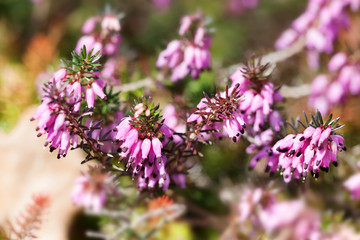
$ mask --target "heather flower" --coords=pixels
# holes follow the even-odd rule
[[[59,159],[61,155],[65,157],[70,146],[76,147],[78,142],[77,138],[75,136],[76,132],[71,125],[69,120],[66,116],[67,112],[62,107],[62,106],[55,102],[49,97],[46,95],[43,97],[42,104],[38,108],[35,114],[31,120],[39,119],[39,121],[36,130],[40,132],[36,135],[39,137],[44,134],[48,134],[46,139],[45,146],[50,145],[50,152],[58,148],[59,148],[58,155]],[[52,92],[55,87],[51,81],[46,90],[45,88],[46,94],[53,93]]]
[[[323,74],[318,75],[314,80],[312,84],[311,90],[311,94],[309,102],[313,107],[318,108],[321,113],[326,114],[330,109],[334,107],[340,103],[344,102],[349,94],[356,95],[360,93],[360,68],[358,63],[352,63],[346,54],[342,52],[339,52],[332,57],[328,64],[328,69],[331,73],[327,75]]]
[[[339,117],[331,121],[332,114],[324,124],[320,112],[317,112],[316,116],[312,116],[312,120],[309,124],[307,120],[307,127],[302,124],[305,129],[302,133],[290,134],[280,140],[273,146],[272,151],[277,154],[279,154],[279,166],[284,177],[284,182],[289,182],[292,176],[295,178],[306,177],[309,170],[315,178],[319,177],[319,170],[329,171],[330,163],[332,163],[336,166],[338,165],[337,158],[337,151],[347,150],[343,142],[344,140],[342,136],[335,133],[335,131],[344,125],[338,125]]]
[[[82,175],[76,179],[75,185],[72,194],[72,199],[75,205],[82,206],[86,208],[97,212],[101,210],[104,206],[106,202],[108,194],[117,194],[117,191],[114,185],[113,181],[113,177],[108,173],[102,173],[100,167],[93,167],[95,168],[90,168],[88,173]]]
[[[79,56],[75,52],[73,61],[76,62],[77,66],[73,65],[56,71],[48,83],[44,88],[44,95],[41,103],[31,120],[39,120],[36,130],[39,131],[38,137],[46,133],[47,135],[45,146],[50,145],[50,151],[53,151],[59,147],[58,157],[63,156],[65,157],[71,144],[75,149],[78,145],[78,137],[79,131],[78,126],[74,126],[74,117],[80,115],[80,108],[82,100],[86,100],[87,104],[89,108],[93,108],[96,94],[101,98],[105,98],[102,80],[98,78],[97,68],[93,66],[100,57],[96,55],[92,55],[92,51],[88,54],[85,53],[85,48]],[[85,89],[85,99],[82,99],[82,93]]]
[[[260,132],[265,123],[266,122],[270,121],[272,128],[276,130],[280,130],[281,119],[280,115],[277,111],[272,109],[274,104],[277,102],[282,101],[282,97],[277,90],[275,90],[274,84],[268,80],[269,77],[265,75],[265,71],[268,67],[268,65],[260,65],[260,62],[255,66],[255,60],[252,60],[249,67],[240,67],[234,74],[229,77],[232,82],[232,86],[239,84],[239,91],[243,96],[243,100],[240,104],[240,110],[244,113],[245,117],[244,119],[247,125],[252,126],[253,132]]]
[[[241,67],[229,77],[232,82],[232,86],[239,84],[239,91],[243,96],[243,100],[240,104],[239,107],[244,117],[247,128],[245,137],[251,143],[245,152],[252,155],[250,162],[249,169],[253,169],[261,159],[267,159],[266,172],[274,173],[278,166],[278,156],[272,152],[271,147],[276,140],[274,132],[279,132],[281,128],[282,118],[279,112],[274,109],[274,105],[278,102],[282,101],[282,97],[275,88],[273,83],[269,81],[270,77],[265,73],[268,68],[268,65],[262,65],[260,60],[251,59],[248,67]]]
[[[117,59],[113,57],[114,58],[111,58],[107,59],[103,66],[103,68],[100,73],[101,78],[106,80],[110,85],[116,85],[120,84],[120,78],[118,72],[117,74],[118,63]]]
[[[264,190],[260,188],[253,189],[255,190],[246,189],[242,194],[238,207],[240,224],[242,229],[245,229],[246,224],[250,224],[251,232],[250,234],[255,238],[254,233],[264,231],[272,238],[277,239],[280,235],[282,239],[316,239],[320,234],[320,222],[319,215],[313,210],[305,206],[304,202],[299,200],[279,201],[274,191]],[[291,208],[291,214],[287,214]]]
[[[348,178],[343,184],[343,185],[351,194],[353,199],[359,199],[360,197],[360,173],[357,173]]]
[[[253,190],[249,189],[245,189],[245,190],[242,194],[238,207],[239,215],[239,219],[241,223],[243,223],[247,221],[250,221],[254,226],[258,226],[259,222],[258,220],[257,211],[258,207],[266,207],[273,204],[276,200],[275,195],[270,192],[264,190],[260,188],[257,188]]]
[[[154,6],[157,10],[163,11],[168,9],[172,1],[173,0],[152,0],[152,2]]]
[[[347,12],[350,6],[351,11],[357,11],[359,7],[358,1],[341,1],[333,0],[329,1],[323,0],[310,0],[304,13],[300,15],[297,19],[293,21],[291,28],[286,30],[275,43],[275,47],[278,49],[282,49],[288,47],[301,37],[304,37],[309,56],[309,66],[314,67],[318,66],[318,53],[325,53],[329,54],[333,52],[334,47],[334,43],[340,31],[345,28],[349,28],[349,14]]]
[[[303,202],[299,200],[294,200],[292,201],[287,201],[277,202],[263,209],[259,213],[259,218],[262,225],[266,232],[273,234],[277,232],[281,232],[284,228],[291,233],[288,233],[288,238],[295,239],[311,239],[319,235],[320,225],[320,219],[318,214],[314,210],[307,208]],[[291,210],[291,214],[288,214],[290,208]]]
[[[119,34],[121,27],[119,20],[119,16],[112,14],[107,14],[103,16],[91,17],[86,20],[82,28],[82,31],[85,35],[80,38],[75,48],[76,53],[80,53],[81,48],[84,46],[89,50],[93,48],[95,52],[100,52],[100,54],[113,56],[117,54],[119,45],[121,44],[121,35]]]
[[[178,112],[173,104],[169,104],[164,108],[163,112],[164,124],[168,126],[172,131],[180,133],[185,133],[186,129],[186,125],[185,122],[181,122],[181,121],[179,118]],[[173,141],[176,143],[183,141],[183,140],[180,136],[176,135],[173,135]]]
[[[233,142],[237,142],[242,134],[244,134],[245,124],[240,108],[240,105],[243,100],[239,90],[239,83],[233,87],[229,88],[227,86],[225,92],[220,92],[217,88],[217,94],[212,96],[211,98],[205,94],[205,98],[203,98],[197,106],[197,111],[188,117],[187,121],[190,123],[195,123],[199,128],[195,130],[195,134],[200,134],[200,132],[215,132],[215,136],[221,137],[220,131],[222,130],[223,133],[231,138]]]
[[[119,150],[120,160],[127,159],[126,169],[132,168],[132,175],[138,179],[138,188],[141,190],[145,188],[154,188],[156,184],[165,190],[168,188],[170,181],[170,177],[166,170],[165,166],[167,161],[166,155],[164,155],[163,150],[164,145],[169,141],[172,136],[172,132],[167,125],[161,122],[161,116],[158,111],[159,106],[155,106],[147,101],[139,103],[134,107],[133,113],[133,117],[129,117],[123,118],[119,125],[115,128],[117,132],[115,138],[121,142]]]
[[[205,24],[203,20],[203,14],[199,13],[195,13],[195,14],[184,16],[181,21],[181,25],[178,33],[186,38],[178,40],[173,40],[168,44],[167,48],[160,53],[156,65],[159,68],[171,70],[171,81],[176,82],[184,78],[189,75],[193,78],[198,78],[201,71],[210,68],[210,54],[209,50],[211,43],[211,37],[205,28]],[[193,32],[192,29],[196,29]]]

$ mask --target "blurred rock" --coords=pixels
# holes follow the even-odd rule
[[[7,219],[13,222],[24,210],[26,204],[31,202],[31,195],[38,193],[48,193],[50,196],[50,208],[45,210],[43,218],[43,222],[40,230],[36,232],[37,239],[44,240],[63,240],[68,239],[68,232],[69,226],[74,216],[80,209],[75,207],[71,201],[70,196],[75,178],[79,176],[81,171],[86,171],[87,166],[81,165],[82,153],[80,150],[70,151],[66,158],[56,159],[57,151],[50,153],[48,149],[43,149],[43,145],[45,140],[44,136],[37,138],[35,130],[36,122],[30,122],[29,120],[35,112],[36,107],[32,107],[23,113],[14,129],[8,135],[0,131],[0,190],[1,194],[0,201],[0,223],[3,223]]]

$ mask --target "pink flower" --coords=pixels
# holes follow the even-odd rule
[[[349,14],[347,10],[353,6],[352,11],[356,11],[359,4],[351,1],[329,1],[321,0],[317,1],[309,1],[306,10],[297,19],[293,21],[291,28],[284,31],[275,44],[276,49],[282,49],[290,46],[298,39],[302,36],[305,38],[306,45],[309,55],[308,62],[310,67],[318,67],[318,64],[313,64],[319,61],[313,61],[319,58],[318,54],[324,52],[328,54],[332,53],[334,47],[334,43],[342,29],[349,27]]]
[[[170,177],[165,168],[167,159],[163,152],[163,145],[168,142],[172,136],[172,133],[166,125],[160,121],[159,115],[154,115],[153,106],[143,102],[136,105],[134,109],[135,114],[134,117],[127,117],[122,119],[122,120],[116,128],[117,133],[115,138],[121,142],[119,150],[120,160],[127,160],[126,167],[127,171],[132,166],[132,173],[133,177],[137,177],[139,191],[146,188],[152,189],[155,188],[156,184],[165,191],[170,183]],[[153,123],[149,123],[149,119],[152,119]],[[159,119],[154,122],[154,118]]]
[[[203,16],[200,12],[195,14],[186,16],[182,18],[179,34],[185,36],[185,32],[189,35],[188,39],[177,40],[173,40],[168,44],[167,48],[160,53],[156,65],[158,68],[171,69],[171,81],[176,82],[184,78],[189,75],[193,78],[198,78],[201,71],[209,68],[211,60],[209,49],[211,44],[211,38],[205,28],[203,21]],[[190,26],[197,23],[195,32],[190,32]]]
[[[152,0],[152,2],[155,8],[161,11],[167,10],[169,7],[172,1],[173,0]]]
[[[196,124],[201,124],[204,131],[208,130],[212,130],[218,132],[222,127],[223,131],[223,134],[229,136],[233,142],[237,142],[242,134],[244,134],[245,122],[239,106],[240,106],[242,100],[238,89],[240,85],[237,85],[231,88],[226,87],[226,91],[222,92],[218,92],[213,98],[208,98],[210,97],[203,98],[197,106],[198,110],[189,116],[187,120],[189,122],[193,122]],[[215,134],[215,136],[220,137],[222,134]],[[207,138],[206,134],[204,138]]]
[[[353,199],[359,199],[360,197],[360,173],[357,173],[346,180],[343,184],[344,187],[350,192],[351,192]]]
[[[94,31],[98,22],[99,22],[99,17],[91,17],[89,18],[88,18],[85,22],[82,27],[82,30],[83,34],[88,34]]]
[[[113,182],[113,178],[107,173],[101,173],[100,168],[94,167],[96,168],[90,168],[89,173],[84,174],[76,179],[75,185],[72,194],[72,199],[75,205],[79,205],[92,210],[98,212],[104,207],[107,198],[107,194],[111,193],[113,194],[117,194],[117,192]]]
[[[82,47],[85,45],[88,53],[92,48],[94,53],[100,52],[100,54],[108,55],[112,56],[117,54],[119,46],[121,42],[121,37],[119,33],[121,29],[119,18],[113,14],[108,14],[102,17],[99,16],[95,17],[91,17],[85,21],[82,30],[85,35],[80,38],[76,46],[75,51],[79,54]]]
[[[259,212],[259,217],[262,225],[267,232],[272,233],[276,231],[280,231],[284,229],[291,232],[291,236],[295,239],[309,239],[313,236],[317,236],[319,232],[320,228],[320,222],[319,215],[314,211],[306,208],[303,202],[299,200],[295,200],[289,201],[278,202],[266,208]],[[288,214],[289,209],[291,209],[291,214]]]
[[[257,233],[263,235],[264,230],[270,239],[319,239],[320,233],[320,221],[319,214],[309,207],[305,206],[304,202],[297,200],[279,201],[274,191],[265,190],[258,188],[254,189],[246,189],[241,194],[241,198],[238,207],[240,224],[241,228],[245,229],[249,226],[251,226],[249,235],[255,237]],[[289,210],[291,210],[291,214],[289,214]]]
[[[296,178],[305,177],[310,170],[313,176],[317,178],[319,175],[319,170],[328,171],[331,162],[337,167],[337,157],[336,159],[337,152],[346,149],[343,143],[343,138],[339,135],[334,135],[333,125],[321,125],[316,127],[310,126],[305,129],[303,133],[291,134],[280,140],[273,146],[272,151],[277,154],[279,154],[279,163],[285,182],[289,182],[292,176]],[[331,121],[330,124],[336,124],[338,120]],[[334,125],[335,129],[342,126]],[[320,123],[312,123],[316,125]]]
[[[328,69],[331,71],[337,71],[344,66],[347,62],[347,55],[345,54],[346,53],[340,52],[336,54],[331,58],[331,59],[328,64]]]

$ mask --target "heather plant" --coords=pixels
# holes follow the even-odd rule
[[[250,54],[243,52],[232,66],[220,60],[219,53],[228,46],[218,43],[222,37],[220,19],[235,18],[243,20],[268,4],[262,1],[227,0],[220,4],[229,16],[207,13],[207,8],[198,11],[172,15],[172,11],[182,4],[175,0],[154,1],[128,11],[124,2],[124,13],[118,15],[114,8],[107,7],[105,13],[89,17],[77,31],[83,35],[65,53],[69,60],[64,60],[42,88],[41,102],[31,120],[37,123],[36,130],[50,152],[57,151],[57,158],[64,158],[72,151],[80,151],[84,155],[78,162],[89,167],[76,179],[69,201],[83,208],[86,215],[99,219],[97,231],[87,230],[87,237],[106,239],[168,239],[173,226],[192,233],[183,239],[259,239],[359,239],[357,200],[360,196],[360,181],[358,169],[354,167],[358,161],[356,154],[358,137],[350,135],[350,131],[357,131],[357,124],[349,119],[349,112],[358,112],[357,107],[339,111],[335,107],[339,102],[346,106],[350,94],[354,97],[360,93],[357,48],[352,51],[341,50],[342,32],[357,24],[353,15],[359,11],[360,1],[320,0],[309,0],[305,10],[275,42],[275,51],[268,54]],[[143,22],[130,21],[153,13],[159,18],[169,15],[174,18],[170,31],[153,29],[140,33]],[[19,230],[11,227],[11,231],[18,237],[24,229],[26,237],[35,238],[31,231],[39,227],[21,220]],[[314,79],[311,85],[305,82],[304,90],[295,84],[303,78]],[[303,51],[306,56],[308,65],[301,65],[301,58],[292,56]],[[146,41],[161,33],[162,41]],[[295,77],[286,76],[287,64]],[[303,111],[304,119],[292,118]],[[178,36],[167,43],[163,40]],[[278,34],[283,29],[277,27]],[[306,74],[300,74],[306,68]]]

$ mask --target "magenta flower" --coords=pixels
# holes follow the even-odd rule
[[[44,88],[44,95],[42,99],[42,103],[38,108],[31,120],[39,120],[36,130],[39,131],[38,137],[47,133],[45,146],[50,145],[50,152],[59,148],[58,157],[62,156],[66,156],[68,150],[71,145],[75,148],[78,146],[78,126],[74,126],[74,120],[75,116],[79,116],[80,112],[81,102],[86,100],[88,108],[94,108],[95,96],[102,98],[106,97],[103,91],[104,85],[102,81],[98,76],[97,69],[89,66],[86,64],[93,64],[98,61],[98,56],[88,53],[86,62],[79,63],[85,70],[79,72],[70,68],[68,70],[63,68],[55,72],[53,76]],[[83,94],[86,97],[83,99]],[[81,58],[79,54],[77,57]]]
[[[359,199],[360,197],[360,173],[356,173],[358,174],[355,174],[346,180],[343,184],[343,185],[351,194],[353,199]]]
[[[46,94],[52,93],[56,91],[60,94],[64,94],[68,95],[69,93],[60,89],[64,87],[64,82],[61,81],[66,78],[61,73],[65,71],[58,71],[54,76],[45,90],[45,95],[42,100],[42,104],[38,107],[36,113],[31,119],[31,121],[35,120],[39,120],[36,130],[40,132],[36,135],[39,137],[44,134],[48,134],[44,145],[46,146],[50,144],[50,152],[58,148],[59,148],[58,155],[59,159],[61,155],[65,157],[69,148],[71,144],[76,147],[78,143],[77,137],[75,137],[74,132],[68,118],[66,116],[67,112],[63,107],[54,101]],[[67,104],[73,104],[71,97]],[[50,96],[53,97],[59,97],[57,96]]]
[[[211,43],[211,38],[205,28],[205,25],[203,21],[203,16],[200,12],[195,14],[186,16],[182,18],[179,34],[183,36],[190,36],[185,39],[171,41],[168,45],[167,48],[160,53],[156,65],[159,68],[171,70],[171,81],[176,82],[189,75],[193,78],[198,78],[201,71],[210,68],[211,59],[209,50]],[[191,31],[191,27],[194,27],[194,32]]]
[[[258,79],[251,74],[252,70],[246,67],[242,67],[237,70],[230,78],[232,81],[232,86],[238,84],[240,85],[239,90],[243,96],[243,100],[240,104],[240,110],[244,112],[245,117],[244,119],[247,124],[252,126],[254,132],[259,132],[266,121],[271,120],[271,124],[274,129],[278,131],[280,130],[281,119],[280,115],[276,110],[272,110],[272,106],[277,102],[282,101],[282,98],[278,91],[275,91],[274,84],[263,79]]]
[[[303,202],[299,200],[289,201],[277,202],[271,205],[259,212],[259,218],[262,225],[266,232],[270,233],[274,233],[283,229],[291,232],[291,236],[295,239],[314,239],[311,237],[315,237],[319,235],[320,225],[320,221],[319,214],[312,210],[307,208]],[[288,214],[290,208],[291,210],[291,214]]]
[[[211,98],[207,96],[201,100],[197,107],[198,110],[187,118],[188,123],[194,123],[202,126],[197,130],[205,132],[209,129],[209,132],[215,132],[215,136],[220,137],[221,135],[219,131],[222,129],[223,134],[229,136],[233,142],[237,142],[242,134],[244,134],[245,124],[242,113],[241,114],[240,106],[242,99],[238,89],[239,89],[239,83],[233,87],[229,88],[227,86],[224,92],[217,90],[217,94]],[[199,132],[195,133],[199,135]]]
[[[323,52],[329,54],[333,52],[334,47],[334,43],[341,30],[349,27],[349,15],[347,11],[350,7],[351,11],[356,11],[360,8],[357,0],[353,1],[342,1],[310,0],[304,13],[299,16],[292,24],[291,28],[285,31],[275,43],[275,47],[278,49],[282,49],[288,47],[298,40],[302,35],[305,39],[306,45],[309,54],[308,59],[309,67],[317,67],[319,59],[318,55]]]
[[[168,9],[172,1],[173,0],[152,0],[152,2],[155,8],[160,11],[163,11]]]
[[[170,177],[165,168],[167,158],[163,152],[163,145],[168,142],[172,136],[172,133],[167,125],[160,122],[160,118],[157,112],[157,107],[155,107],[151,104],[145,102],[137,104],[134,108],[134,117],[129,117],[123,118],[119,125],[115,128],[117,132],[115,138],[121,142],[119,150],[120,160],[127,159],[126,169],[132,168],[132,175],[138,179],[138,188],[141,190],[147,188],[151,189],[158,185],[165,190],[168,188],[170,181]]]
[[[342,136],[336,135],[335,131],[343,126],[337,124],[339,118],[338,118],[331,121],[332,114],[325,123],[323,121],[319,112],[317,112],[316,116],[312,116],[313,119],[302,133],[288,135],[284,138],[280,140],[273,146],[272,151],[279,155],[279,163],[278,163],[284,177],[284,182],[289,182],[292,176],[295,178],[306,177],[309,170],[316,179],[319,175],[319,170],[329,171],[330,163],[332,163],[337,166],[337,151],[347,150],[343,142],[344,141]]]
[[[173,104],[169,104],[164,108],[163,113],[163,118],[165,119],[164,124],[169,127],[172,131],[180,133],[185,133],[186,129],[186,123],[183,121],[181,121],[180,117],[178,112]],[[176,143],[181,142],[184,140],[178,135],[173,135],[173,141]]]
[[[350,94],[354,95],[358,95],[360,92],[360,67],[358,63],[352,63],[349,59],[345,53],[341,52],[334,55],[331,59],[328,64],[328,69],[332,73],[328,75],[322,74],[317,76],[312,83],[311,94],[309,101],[310,106],[318,108],[321,113],[325,114],[332,108],[345,101]]]
[[[119,17],[113,14],[108,14],[102,17],[99,16],[95,17],[91,17],[86,20],[82,28],[82,31],[85,35],[80,38],[75,48],[76,53],[80,53],[81,47],[85,46],[88,52],[93,48],[95,53],[99,51],[101,55],[108,55],[113,56],[117,54],[119,46],[121,43],[121,35],[119,34],[121,27]],[[99,28],[96,27],[99,26]],[[100,29],[100,31],[97,30]]]
[[[275,88],[273,83],[269,81],[269,77],[264,74],[265,70],[267,69],[267,65],[261,65],[260,60],[252,59],[247,67],[241,67],[234,73],[230,77],[233,86],[239,84],[239,92],[243,95],[243,100],[239,105],[240,110],[247,127],[245,136],[251,144],[249,146],[246,150],[248,154],[252,154],[250,162],[249,169],[253,169],[261,159],[266,159],[267,163],[265,172],[275,173],[278,166],[278,156],[272,152],[271,147],[276,140],[274,132],[278,132],[281,130],[282,118],[279,112],[274,109],[274,105],[278,102],[282,101],[282,97]]]
[[[102,173],[99,167],[89,168],[89,173],[84,174],[76,179],[75,185],[72,194],[72,199],[75,205],[82,206],[88,209],[98,212],[103,208],[106,202],[108,194],[118,194],[113,182],[113,177],[108,174],[110,173]]]
[[[319,214],[312,209],[308,207],[301,200],[279,201],[274,191],[264,190],[260,188],[257,188],[253,190],[247,189],[241,194],[241,198],[238,206],[239,214],[239,221],[242,229],[246,230],[247,226],[251,227],[249,235],[256,239],[255,234],[263,235],[265,231],[270,239],[321,239],[317,237],[321,236],[320,227],[320,221]],[[292,214],[288,214],[290,208]]]

